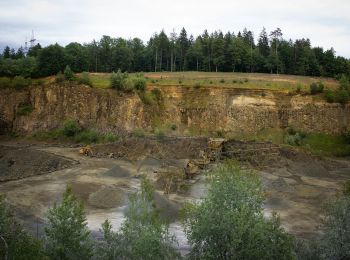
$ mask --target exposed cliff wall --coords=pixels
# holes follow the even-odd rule
[[[162,109],[143,104],[139,97],[133,94],[121,94],[113,90],[102,90],[81,86],[72,87],[52,85],[41,87],[32,87],[25,90],[17,91],[8,89],[0,90],[0,132],[11,131],[23,133],[52,129],[59,126],[65,118],[74,118],[83,126],[96,128],[101,130],[118,132],[129,131],[137,127],[151,130],[155,120],[164,124],[175,124],[180,132],[191,130],[201,133],[214,132],[220,131],[233,134],[252,134],[266,128],[271,128],[292,126],[298,129],[310,132],[321,132],[333,134],[341,133],[350,127],[350,105],[342,106],[338,104],[330,104],[323,101],[313,101],[311,96],[290,96],[281,92],[241,89],[233,89],[214,87],[210,88],[166,87],[161,88],[163,100]],[[24,104],[33,106],[33,111],[27,115],[19,115],[18,108]]]

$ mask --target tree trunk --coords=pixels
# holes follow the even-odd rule
[[[157,59],[158,51],[156,48],[155,62],[155,73],[157,70]]]
[[[160,51],[160,66],[159,71],[162,72],[162,51]]]
[[[173,51],[171,51],[171,72],[173,72]]]

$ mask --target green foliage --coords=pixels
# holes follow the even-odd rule
[[[320,93],[322,93],[324,89],[324,84],[321,82],[319,82],[317,83],[314,82],[310,84],[310,93],[313,95]]]
[[[341,90],[344,90],[349,91],[350,89],[349,90],[350,84],[349,79],[346,75],[342,74],[341,78],[339,80],[339,86]]]
[[[90,239],[90,231],[88,230],[86,217],[84,211],[83,205],[75,198],[70,187],[67,187],[63,194],[63,198],[61,204],[56,204],[51,208],[49,209],[47,217],[48,221],[47,227],[45,228],[46,240],[46,252],[49,257],[53,259],[89,259],[92,257],[93,249],[93,245]]]
[[[44,259],[42,251],[42,246],[40,242],[25,232],[20,224],[16,222],[12,211],[9,206],[6,202],[4,197],[0,195],[0,259],[27,259],[31,260]]]
[[[94,143],[109,143],[114,142],[118,140],[118,136],[110,132],[105,133],[101,133],[93,129],[85,129],[80,126],[75,120],[71,119],[67,119],[63,124],[61,128],[46,132],[37,132],[32,135],[33,138],[39,140],[53,140],[68,141],[87,144]]]
[[[0,77],[0,88],[10,88],[12,84],[11,83],[11,79],[7,77]]]
[[[284,143],[294,146],[301,146],[303,143],[303,138],[299,133],[295,133],[297,134],[291,135],[289,134],[285,135],[284,139]]]
[[[134,89],[134,79],[133,79],[129,77],[128,77],[124,79],[122,85],[122,90],[125,92],[132,92]]]
[[[110,84],[111,88],[113,88],[119,90],[123,90],[125,85],[124,84],[125,81],[128,77],[127,73],[122,73],[120,69],[118,69],[117,73],[113,72],[110,78]]]
[[[82,72],[79,78],[78,79],[78,83],[81,84],[86,85],[91,87],[93,86],[88,72]]]
[[[347,144],[350,144],[350,129],[348,130],[344,133],[344,139]]]
[[[224,79],[220,79],[219,83],[220,82],[221,83],[225,83],[225,80]]]
[[[137,138],[143,138],[145,135],[144,130],[140,128],[137,128],[133,130],[132,135]]]
[[[341,104],[346,104],[350,99],[350,97],[348,91],[344,89],[339,89],[339,90],[335,92],[335,101]]]
[[[56,74],[55,81],[55,82],[59,84],[64,82],[65,80],[64,73],[63,75],[61,71],[60,71]]]
[[[29,104],[20,104],[22,105],[18,106],[16,114],[20,116],[24,116],[28,115],[33,112],[33,107]]]
[[[302,85],[299,81],[296,85],[296,92],[299,93],[300,93],[302,88]]]
[[[31,79],[27,79],[22,76],[15,76],[12,81],[12,86],[16,88],[17,89],[21,89],[25,87],[28,87],[31,83]]]
[[[177,125],[175,124],[171,124],[170,127],[171,130],[173,131],[177,130]]]
[[[146,88],[146,79],[142,76],[143,77],[139,76],[135,78],[134,83],[134,87],[137,91],[141,91],[144,92]]]
[[[346,140],[345,140],[344,136],[336,136],[324,134],[314,133],[311,133],[307,134],[303,141],[303,146],[314,153],[327,156],[349,156],[350,154],[350,144],[347,144]]]
[[[63,70],[67,64],[66,62],[65,49],[61,46],[57,44],[55,44],[46,47],[40,50],[38,54],[37,61],[37,69],[41,77],[42,76],[54,75],[56,74],[60,71],[64,71]]]
[[[73,137],[77,135],[81,130],[81,128],[75,120],[71,119],[67,119],[63,124],[63,126],[62,131],[65,136],[69,137]]]
[[[74,136],[74,140],[79,143],[89,144],[90,143],[97,143],[99,139],[99,135],[98,134],[95,130],[89,129],[88,130],[84,130],[75,134]]]
[[[268,219],[264,218],[262,206],[263,200],[263,192],[259,178],[257,175],[251,172],[243,172],[232,162],[226,162],[210,172],[208,177],[210,186],[207,195],[200,203],[194,204],[187,204],[183,210],[185,231],[192,248],[190,257],[194,259],[294,259],[293,252],[293,240],[280,226],[278,217],[274,215]]]
[[[103,135],[103,142],[108,143],[112,143],[118,141],[119,137],[118,139],[118,136],[112,133],[109,132]]]
[[[162,223],[156,209],[153,195],[155,191],[149,180],[143,177],[141,181],[141,190],[130,196],[130,202],[125,214],[125,220],[122,225],[121,230],[117,233],[112,232],[112,227],[108,221],[105,221],[102,228],[104,239],[98,251],[107,259],[114,259],[118,258],[123,259],[179,259],[181,255],[172,247],[176,242],[175,237],[170,235],[168,230],[168,226]]]
[[[65,80],[70,81],[74,80],[75,76],[69,65],[68,64],[65,68],[64,72],[64,76]]]
[[[334,91],[328,90],[326,90],[325,93],[325,98],[328,103],[332,103],[335,102],[335,95]]]
[[[164,138],[165,134],[163,130],[162,129],[157,127],[156,129],[155,127],[154,133],[156,137],[160,139]]]
[[[338,260],[345,259],[350,259],[350,196],[339,196],[326,203],[325,207],[323,223],[324,235],[321,244],[322,252],[326,259],[334,259]]]

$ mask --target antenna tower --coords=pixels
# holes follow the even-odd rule
[[[36,39],[34,37],[34,31],[32,30],[31,38],[29,42],[30,42],[30,48],[34,47],[35,45]]]

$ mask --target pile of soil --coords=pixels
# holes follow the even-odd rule
[[[20,147],[0,146],[0,181],[7,181],[12,180],[19,179],[31,176],[44,174],[60,170],[66,168],[70,167],[78,162],[72,160],[46,152],[27,147]]]
[[[207,138],[169,137],[158,138],[149,137],[145,138],[134,138],[120,141],[114,144],[98,145],[92,147],[93,155],[97,157],[106,157],[123,158],[134,161],[150,156],[159,159],[165,159],[169,158],[174,159],[193,159],[198,158],[200,151],[206,150],[208,140]]]
[[[88,204],[93,207],[98,208],[106,209],[118,207],[123,205],[126,201],[126,196],[124,192],[118,188],[113,186],[106,186],[101,188],[97,191],[89,195]]]

